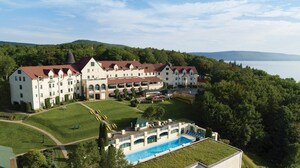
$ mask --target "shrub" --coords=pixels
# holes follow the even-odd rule
[[[26,112],[32,112],[32,106],[31,102],[25,103],[26,105]]]
[[[45,108],[47,109],[51,108],[50,99],[51,98],[46,98],[45,101]]]
[[[21,101],[20,106],[20,110],[22,111],[26,111],[26,103],[23,101]]]
[[[133,101],[130,101],[131,106],[133,107],[137,107],[137,101],[135,100],[131,100]]]
[[[59,96],[56,96],[55,99],[57,105],[60,105],[60,100]]]
[[[69,94],[67,94],[63,97],[65,97],[65,102],[69,102]]]
[[[123,101],[123,99],[120,95],[118,98],[118,101]]]
[[[212,137],[212,129],[210,128],[206,128],[205,137],[210,138]]]

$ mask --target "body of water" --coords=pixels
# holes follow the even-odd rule
[[[133,163],[141,159],[147,158],[148,157],[153,156],[156,154],[169,150],[170,148],[174,148],[182,145],[183,144],[189,143],[193,141],[184,137],[179,137],[179,138],[155,146],[138,151],[137,152],[126,155],[126,157],[125,157],[129,162]]]
[[[298,82],[300,82],[300,61],[236,61],[237,64],[242,64],[243,66],[244,67],[248,65],[249,66],[256,69],[260,69],[263,70],[272,75],[278,75],[282,78],[292,78],[296,80]],[[227,61],[225,62],[229,62],[231,61]]]

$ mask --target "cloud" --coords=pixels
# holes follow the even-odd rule
[[[300,6],[296,4],[276,3],[269,1],[229,0],[208,2],[198,1],[175,1],[169,0],[161,1],[157,0],[149,1],[143,1],[142,7],[138,7],[130,0],[42,0],[34,2],[31,8],[36,8],[45,9],[45,11],[54,13],[55,17],[46,20],[51,20],[47,24],[41,21],[35,21],[40,24],[33,25],[35,26],[48,27],[54,30],[38,29],[31,28],[31,30],[38,30],[40,34],[34,34],[35,40],[43,33],[53,33],[54,37],[64,34],[63,39],[68,39],[72,37],[90,38],[97,40],[106,42],[119,43],[137,47],[153,47],[186,51],[206,51],[229,50],[255,50],[281,52],[296,53],[300,54],[300,50],[296,45],[300,36]],[[7,5],[20,7],[27,7],[30,3],[20,0],[17,2],[6,0],[0,0]],[[65,30],[65,32],[55,31],[60,28]],[[30,32],[30,28],[26,28],[26,31]],[[54,39],[49,37],[49,41]],[[59,38],[55,38],[59,42]]]

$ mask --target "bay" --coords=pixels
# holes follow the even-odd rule
[[[248,66],[253,67],[251,68],[259,69],[263,70],[272,75],[278,75],[282,78],[293,78],[295,81],[300,82],[300,61],[236,61],[237,64],[242,64],[243,67]],[[229,60],[228,60],[224,62],[234,62]]]

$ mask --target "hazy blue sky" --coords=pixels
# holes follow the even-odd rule
[[[134,47],[151,47],[177,50],[189,52],[194,51],[248,50],[279,52],[295,54],[300,54],[300,0],[248,0],[236,1],[232,0],[228,1],[206,0],[187,0],[183,1],[179,0],[0,0],[0,40],[5,41],[10,41],[54,44],[68,42],[80,39],[87,39],[110,43],[122,44]]]

